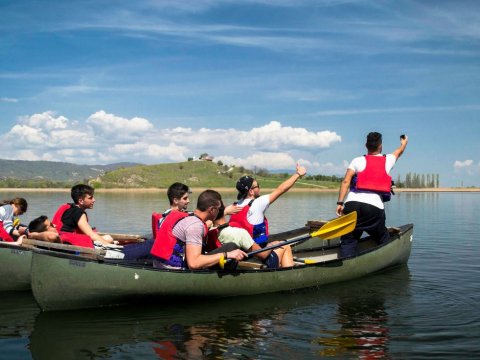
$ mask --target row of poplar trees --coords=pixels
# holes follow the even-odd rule
[[[399,174],[395,183],[396,187],[401,188],[439,188],[439,174],[427,174],[407,173],[404,182],[401,178]]]

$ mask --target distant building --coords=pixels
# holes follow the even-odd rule
[[[208,153],[203,153],[205,154],[201,154],[199,158],[200,161],[213,161],[214,157],[209,155]]]

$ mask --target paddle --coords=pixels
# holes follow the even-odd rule
[[[336,238],[351,232],[355,229],[357,218],[356,210],[346,215],[341,216],[326,223],[318,230],[309,234],[304,235],[270,246],[247,253],[247,258],[262,252],[276,249],[277,248],[295,243],[300,243],[314,237],[318,237],[324,240]],[[222,258],[219,263],[220,266],[223,270],[228,263],[235,262],[231,259],[226,260]],[[227,267],[230,269],[234,268],[231,264]]]

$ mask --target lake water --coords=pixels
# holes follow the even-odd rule
[[[193,301],[189,303],[139,307],[120,307],[104,310],[95,310],[41,313],[30,293],[2,293],[0,312],[0,359],[215,359],[293,359],[322,358],[345,359],[447,359],[480,358],[480,283],[478,279],[480,267],[480,223],[477,216],[480,212],[480,193],[399,193],[387,206],[387,222],[390,227],[414,222],[414,243],[409,265],[354,281],[295,292],[211,301]],[[168,206],[163,193],[98,193],[94,211],[90,211],[90,220],[99,230],[123,233],[145,233],[149,230],[151,210],[161,211]],[[336,193],[289,193],[273,204],[268,213],[272,233],[303,226],[306,220],[329,219],[334,215]],[[51,215],[60,203],[68,201],[68,193],[3,193],[0,197],[24,196],[29,202],[29,210],[22,220],[26,222],[41,214]],[[232,201],[234,193],[225,195],[226,201]]]

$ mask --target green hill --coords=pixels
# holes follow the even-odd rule
[[[69,187],[74,183],[85,182],[103,175],[109,171],[124,167],[135,166],[139,164],[131,163],[120,163],[105,165],[80,165],[62,162],[43,161],[5,160],[0,158],[0,187],[19,188],[19,187],[36,188]]]
[[[246,174],[250,174],[257,178],[263,188],[274,188],[291,175],[286,173],[278,174],[269,173],[264,170],[257,174],[253,175],[253,172],[240,167],[222,165],[209,161],[187,161],[187,162],[150,165],[144,165],[119,169],[108,172],[104,175],[90,182],[95,188],[166,188],[175,182],[181,182],[193,188],[230,188],[234,189],[236,181],[242,176]],[[339,185],[339,181],[324,181],[314,180],[311,176],[304,179],[299,180],[295,186],[297,188],[328,188],[337,189]]]

